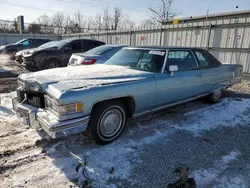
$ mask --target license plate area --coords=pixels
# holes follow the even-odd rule
[[[17,102],[18,104],[17,97],[17,92],[11,92],[10,95],[11,93],[12,101],[12,107],[15,112],[17,108]]]
[[[40,127],[40,125],[36,119],[36,114],[32,113],[32,112],[28,114],[26,113],[24,113],[16,112],[17,116],[18,117],[22,119],[23,124],[28,126],[33,129],[39,129]]]

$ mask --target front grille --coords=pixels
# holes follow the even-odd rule
[[[24,102],[29,104],[38,108],[45,108],[45,104],[44,95],[43,93],[33,92],[24,91],[18,90],[17,93],[17,99],[19,103],[20,103]]]

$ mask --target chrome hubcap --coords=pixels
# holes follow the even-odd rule
[[[123,116],[120,110],[118,109],[111,109],[107,111],[106,111],[103,115],[100,122],[100,131],[103,136],[107,137],[111,137],[117,134],[118,133],[122,125],[123,121]]]
[[[214,91],[213,94],[214,99],[218,99],[220,97],[221,93],[221,89],[218,89]]]

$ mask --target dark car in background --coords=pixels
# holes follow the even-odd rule
[[[23,50],[16,52],[17,53],[13,56],[15,56],[15,60],[17,64],[18,62],[20,65],[23,61],[23,55],[26,55],[32,53],[36,48],[30,48],[28,49]],[[51,41],[49,42],[48,42],[37,47],[37,48],[41,49],[43,49],[47,48],[57,41]]]
[[[33,50],[28,54],[23,55],[23,62],[22,64],[27,70],[32,71],[36,71],[45,69],[49,69],[59,67],[64,67],[68,65],[68,62],[72,54],[75,53],[85,52],[91,49],[101,45],[104,45],[105,43],[100,41],[88,39],[66,39],[64,40],[58,41],[46,48],[37,48]]]
[[[33,48],[35,48],[42,45],[43,44],[52,41],[48,39],[39,39],[27,38],[29,39],[24,39],[12,44],[4,45],[0,47],[0,53],[3,53],[13,55],[17,52],[21,50]]]
[[[84,53],[81,53],[73,54],[70,59],[68,65],[69,66],[87,65],[94,64],[102,64],[106,62],[109,59],[117,52],[122,48],[127,46],[125,45],[103,45],[98,47],[97,47],[88,51]]]

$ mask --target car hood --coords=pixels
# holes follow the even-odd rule
[[[19,51],[16,53],[16,56],[21,55],[32,50],[34,50],[34,48],[30,48],[32,49],[27,49]]]
[[[18,45],[16,44],[9,44],[7,45],[3,45],[2,44],[1,49],[6,48],[4,49],[15,47]]]
[[[33,51],[33,53],[37,53],[49,51],[54,51],[58,49],[58,47],[49,47],[41,48],[37,47],[39,48],[35,48],[31,51]]]
[[[122,66],[111,65],[99,64],[96,65],[84,66],[71,67],[59,68],[41,71],[33,73],[27,73],[19,75],[19,80],[24,83],[24,87],[29,90],[34,90],[44,92],[51,92],[51,91],[59,93],[63,91],[75,89],[88,89],[94,87],[99,87],[105,85],[122,83],[127,82],[132,82],[137,81],[151,77],[155,74],[153,73],[135,70]]]

